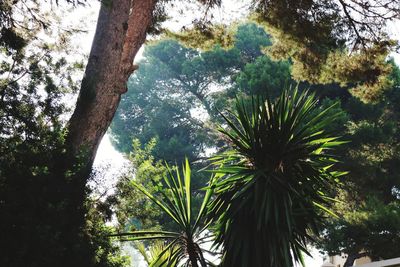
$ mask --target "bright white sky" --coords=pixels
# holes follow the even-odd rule
[[[92,1],[91,5],[84,8],[82,7],[75,10],[69,16],[64,17],[63,21],[70,22],[81,27],[86,27],[88,32],[79,34],[76,38],[77,51],[80,51],[80,54],[88,56],[95,28],[99,6],[98,1]],[[106,134],[101,143],[98,150],[95,161],[95,168],[102,168],[107,170],[104,184],[100,185],[104,188],[112,189],[117,177],[127,160],[122,155],[114,149],[110,141],[110,136]],[[225,0],[222,7],[215,12],[216,20],[220,22],[228,22],[233,19],[241,17],[245,14],[243,11],[246,6],[243,1]],[[177,30],[184,25],[190,24],[193,18],[193,14],[184,13],[187,15],[177,15],[167,24],[170,29]],[[320,267],[322,264],[322,258],[315,248],[312,252],[314,259],[306,256],[306,267]],[[400,40],[400,22],[390,25],[390,31],[394,38]],[[400,54],[393,54],[397,63],[400,64]],[[135,61],[138,61],[141,57],[142,50],[136,57]]]

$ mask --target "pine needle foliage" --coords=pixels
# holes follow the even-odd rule
[[[213,184],[216,196],[210,207],[210,216],[216,223],[216,237],[215,246],[223,250],[223,254],[221,266],[284,267],[294,266],[295,262],[303,262],[302,253],[308,254],[306,244],[312,239],[311,234],[318,233],[318,225],[323,218],[323,214],[329,211],[327,207],[330,201],[326,194],[342,173],[330,170],[336,161],[331,154],[332,149],[343,142],[325,132],[324,128],[340,115],[328,112],[333,106],[320,111],[316,97],[305,92],[284,90],[276,101],[255,97],[251,99],[250,104],[237,100],[236,111],[224,116],[227,127],[219,129],[234,149],[213,158],[214,163],[218,167],[213,171],[220,177]]]

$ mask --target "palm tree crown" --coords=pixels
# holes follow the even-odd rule
[[[204,258],[205,249],[201,248],[201,245],[210,241],[210,236],[205,232],[210,223],[206,218],[208,205],[213,192],[210,187],[206,192],[201,207],[197,215],[193,214],[191,183],[191,170],[187,159],[185,164],[182,168],[182,175],[177,167],[175,173],[167,165],[168,175],[164,176],[162,182],[158,184],[157,195],[153,195],[142,186],[132,181],[132,184],[143,193],[171,218],[179,231],[136,231],[127,233],[123,233],[112,235],[122,238],[123,241],[130,241],[160,239],[166,241],[160,253],[152,259],[150,266],[187,266],[196,267],[200,266],[205,267],[213,264]]]
[[[227,127],[219,129],[231,145],[233,149],[214,158],[214,164],[218,166],[214,172],[223,176],[214,183],[216,198],[212,201],[210,217],[216,224],[216,240],[215,245],[223,250],[222,266],[283,267],[293,266],[295,262],[302,262],[302,252],[307,253],[306,242],[312,239],[310,234],[318,232],[318,224],[322,218],[321,209],[327,211],[325,207],[329,199],[325,194],[335,182],[335,178],[344,174],[329,170],[336,161],[329,152],[341,142],[324,131],[324,127],[335,119],[339,114],[329,114],[328,110],[318,110],[318,101],[313,94],[286,91],[275,101],[258,97],[252,99],[247,107],[244,101],[236,101],[236,112],[231,112],[229,116],[224,116]]]

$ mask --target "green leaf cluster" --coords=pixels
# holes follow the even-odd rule
[[[329,170],[336,161],[332,156],[330,150],[342,142],[323,130],[341,114],[328,114],[329,108],[323,110],[316,116],[311,116],[317,107],[318,100],[313,95],[309,96],[296,90],[292,94],[285,90],[276,101],[260,98],[253,98],[248,106],[242,101],[237,101],[235,112],[231,113],[231,117],[225,117],[227,127],[220,129],[231,145],[232,150],[214,158],[215,172],[222,176],[215,184],[216,197],[213,201],[210,215],[216,224],[216,244],[223,249],[222,266],[293,266],[295,262],[302,262],[303,253],[309,254],[306,247],[308,241],[312,241],[311,233],[318,233],[318,225],[323,219],[321,211],[329,211],[326,207],[329,202],[327,194],[335,183],[335,177],[345,174]]]
[[[76,91],[77,85],[75,78],[80,69],[67,54],[68,47],[64,47],[57,41],[51,40],[47,43],[37,36],[38,32],[47,26],[47,21],[38,21],[28,16],[37,16],[37,19],[45,19],[38,1],[1,1],[0,6],[0,211],[2,234],[0,245],[3,249],[0,259],[0,266],[89,266],[120,267],[128,265],[126,259],[122,258],[118,247],[111,243],[107,235],[112,231],[105,225],[105,220],[87,197],[89,193],[86,183],[89,178],[77,174],[75,168],[65,172],[65,163],[72,159],[67,157],[65,141],[66,131],[66,119],[70,107],[66,104]],[[77,169],[81,162],[77,159]]]
[[[149,231],[146,230],[122,233],[113,235],[119,237],[124,241],[150,240],[157,239],[168,240],[169,242],[162,247],[162,251],[152,260],[151,266],[174,266],[178,263],[187,266],[208,266],[210,263],[204,257],[204,251],[200,246],[209,240],[208,236],[205,236],[205,231],[210,223],[206,218],[208,206],[213,191],[210,187],[206,192],[199,211],[195,214],[192,200],[191,179],[191,171],[187,159],[185,164],[180,171],[178,168],[172,169],[167,166],[167,173],[159,183],[156,192],[159,195],[153,194],[141,185],[132,180],[130,183],[150,199],[164,213],[174,222],[177,231],[159,231],[161,230]],[[163,256],[168,254],[168,257]]]
[[[249,23],[238,26],[233,47],[227,50],[215,45],[212,50],[201,52],[197,50],[184,47],[174,40],[163,40],[147,46],[139,70],[135,72],[128,82],[128,91],[122,98],[119,108],[111,126],[114,142],[118,149],[126,153],[130,151],[132,139],[137,138],[143,144],[148,143],[152,138],[156,138],[157,142],[153,154],[157,160],[162,159],[170,163],[182,162],[186,156],[192,161],[198,158],[206,149],[215,145],[218,138],[215,129],[214,120],[219,120],[218,111],[223,109],[232,102],[233,96],[237,90],[233,85],[236,79],[245,92],[261,91],[261,83],[269,80],[272,75],[264,74],[260,80],[255,82],[246,81],[256,77],[250,74],[252,69],[263,67],[269,64],[271,71],[276,69],[276,74],[286,74],[281,78],[276,78],[271,82],[274,88],[284,84],[285,79],[289,79],[285,68],[286,64],[275,63],[267,59],[253,67],[247,65],[262,55],[261,48],[270,44],[268,34],[261,28],[254,24]],[[243,68],[250,68],[243,74],[238,74]],[[205,113],[204,117],[195,115],[199,113]],[[250,82],[252,88],[246,88]],[[252,89],[255,85],[259,89]]]

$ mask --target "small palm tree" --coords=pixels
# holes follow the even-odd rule
[[[230,112],[230,118],[223,116],[228,127],[219,129],[234,149],[212,159],[217,166],[215,172],[223,177],[214,182],[216,197],[212,202],[209,217],[216,222],[216,238],[215,245],[223,249],[222,266],[281,267],[293,266],[295,262],[302,262],[302,252],[307,253],[306,242],[312,239],[310,234],[318,232],[318,224],[322,218],[321,209],[327,211],[326,205],[329,199],[325,194],[335,182],[335,178],[343,173],[328,171],[336,161],[329,153],[331,149],[341,143],[324,131],[324,127],[336,119],[337,114],[329,115],[328,110],[318,110],[316,96],[294,90],[292,94],[285,90],[275,102],[253,97],[248,109],[243,101],[236,101],[236,112]]]
[[[210,242],[210,235],[207,235],[206,230],[210,223],[206,218],[207,211],[209,202],[213,192],[211,188],[207,189],[200,209],[197,215],[193,215],[191,184],[191,172],[188,160],[182,168],[183,178],[177,167],[175,174],[167,165],[168,174],[163,177],[163,183],[159,183],[157,195],[153,195],[140,185],[132,181],[133,185],[146,195],[152,201],[176,223],[177,232],[163,231],[138,231],[127,233],[123,233],[112,235],[122,238],[123,241],[129,241],[159,239],[166,241],[162,250],[152,261],[151,266],[174,266],[179,265],[195,267],[213,265],[204,256],[205,250],[201,248],[202,243]],[[168,258],[163,256],[169,254]]]

